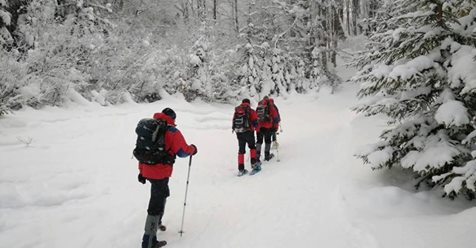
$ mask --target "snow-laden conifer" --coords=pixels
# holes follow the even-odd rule
[[[381,141],[361,152],[357,155],[374,168],[399,166],[410,169],[420,178],[419,184],[425,182],[432,186],[436,184],[444,185],[445,195],[453,197],[460,193],[470,198],[474,197],[475,190],[474,179],[475,174],[471,153],[476,148],[471,133],[475,130],[471,122],[476,114],[474,110],[476,100],[474,67],[476,69],[476,0],[455,0],[451,1],[429,0],[412,1],[406,0],[388,1],[385,6],[391,17],[387,20],[381,19],[376,32],[370,36],[370,45],[368,51],[359,58],[361,70],[354,80],[362,85],[358,96],[365,98],[365,102],[354,109],[367,115],[386,114],[389,118],[389,128],[380,135]]]

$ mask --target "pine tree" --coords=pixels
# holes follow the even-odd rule
[[[476,65],[476,36],[474,31],[476,26],[476,0],[454,0],[450,1],[432,0],[399,0],[390,3],[391,18],[380,23],[376,32],[370,38],[371,48],[358,59],[361,70],[354,80],[361,83],[360,97],[368,98],[367,102],[355,108],[356,111],[371,115],[383,113],[389,117],[389,128],[380,135],[381,141],[372,145],[357,155],[374,169],[378,168],[398,166],[412,170],[419,179],[417,187],[423,182],[430,186],[445,185],[445,195],[452,198],[461,193],[469,198],[473,198],[475,191],[475,172],[472,160],[471,151],[475,148],[471,133],[474,129],[470,122],[476,114],[474,106],[476,99],[475,91],[476,87],[474,69]]]
[[[11,15],[7,10],[8,5],[6,0],[0,0],[0,46],[11,46],[13,42],[13,38],[10,32],[6,27],[11,25]]]
[[[238,46],[237,53],[239,56],[236,67],[238,68],[239,72],[237,79],[240,89],[238,94],[244,97],[259,97],[259,95],[263,89],[263,79],[270,74],[262,74],[266,69],[264,68],[266,59],[264,56],[265,51],[261,48],[263,44],[266,50],[269,46],[265,40],[269,40],[269,31],[267,27],[268,23],[263,20],[267,17],[262,15],[261,6],[257,5],[255,1],[250,1],[248,5],[247,26],[241,30],[240,37],[243,43]]]
[[[211,31],[204,22],[198,27],[198,32],[195,33],[196,37],[188,55],[185,75],[182,79],[182,83],[180,87],[180,92],[184,95],[186,100],[191,101],[200,98],[207,101],[210,100],[209,98],[211,90],[210,77],[210,72],[209,68],[211,48],[209,38]]]

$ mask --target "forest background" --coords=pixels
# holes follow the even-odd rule
[[[302,93],[319,90],[320,86],[327,85],[335,89],[341,81],[335,72],[338,41],[371,31],[373,25],[371,21],[385,1],[344,0],[328,1],[285,0],[122,0],[0,0],[0,115],[27,106],[37,108],[48,105],[59,106],[71,101],[96,101],[103,105],[115,104],[132,100],[136,102],[152,102],[161,99],[161,91],[169,94],[182,93],[189,102],[197,98],[211,102],[232,102],[242,97],[260,98],[264,95],[285,96],[293,92]]]

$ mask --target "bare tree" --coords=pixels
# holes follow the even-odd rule
[[[213,19],[216,20],[217,20],[217,0],[213,0]]]
[[[235,28],[236,32],[239,32],[238,11],[238,0],[234,0],[233,9],[233,11],[234,15],[233,13]]]

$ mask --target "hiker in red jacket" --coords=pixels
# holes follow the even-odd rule
[[[257,118],[256,113],[250,106],[250,99],[244,99],[240,105],[235,108],[235,112],[233,118],[232,131],[236,133],[238,141],[239,148],[238,155],[238,168],[239,172],[238,175],[240,176],[249,172],[245,169],[244,162],[244,158],[246,151],[246,145],[247,143],[250,150],[250,154],[251,166],[254,171],[258,171],[262,168],[257,164],[256,153],[255,137],[254,132],[257,126]]]
[[[280,126],[280,122],[281,120],[279,110],[277,106],[275,105],[274,100],[273,98],[269,98],[269,102],[271,107],[272,107],[276,110],[277,116],[277,122],[273,124],[272,130],[271,130],[273,134],[272,135],[272,142],[276,142],[276,138],[277,132]]]
[[[264,160],[268,161],[273,158],[274,154],[270,153],[271,144],[271,140],[275,129],[279,124],[279,116],[277,110],[272,105],[267,96],[265,96],[258,104],[256,111],[258,116],[257,144],[256,146],[257,160],[260,161],[261,150],[263,139],[265,143]]]
[[[154,248],[163,246],[167,243],[164,241],[157,241],[157,237],[156,237],[158,229],[165,231],[165,226],[163,226],[161,222],[165,207],[166,199],[170,194],[168,185],[169,177],[171,177],[173,169],[173,162],[169,163],[160,163],[152,165],[149,164],[139,163],[139,170],[138,181],[143,184],[145,184],[147,179],[151,184],[151,192],[150,199],[147,211],[148,213],[145,226],[145,231],[142,242],[142,248]],[[170,108],[166,108],[160,113],[155,113],[153,117],[155,119],[162,119],[166,121],[168,125],[165,134],[165,148],[173,158],[172,161],[174,161],[176,156],[182,157],[186,157],[194,155],[197,153],[197,147],[194,145],[188,145],[180,131],[175,126],[176,113]]]

